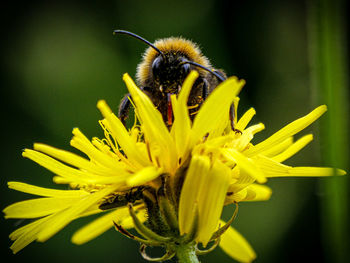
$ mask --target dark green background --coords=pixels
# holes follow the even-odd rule
[[[326,102],[314,100],[316,91],[311,89],[309,61],[307,1],[167,1],[132,1],[29,1],[23,4],[12,3],[2,8],[2,34],[1,95],[2,151],[1,208],[30,196],[6,189],[6,181],[21,181],[42,186],[62,188],[51,183],[52,174],[34,163],[21,157],[22,149],[32,147],[32,142],[42,142],[68,150],[73,150],[69,145],[72,127],[78,127],[90,138],[103,135],[97,122],[101,117],[96,107],[96,101],[104,98],[115,111],[126,89],[121,75],[127,71],[133,77],[146,45],[126,36],[112,36],[112,29],[124,29],[137,33],[152,42],[159,37],[182,36],[197,42],[215,67],[224,69],[228,75],[235,75],[246,80],[247,84],[241,93],[239,115],[252,106],[258,111],[253,123],[263,122],[267,129],[257,136],[255,142],[267,137],[291,121],[307,113],[316,106]],[[272,199],[267,202],[241,204],[237,221],[233,224],[251,243],[258,255],[256,262],[336,262],[331,256],[327,243],[323,242],[321,218],[323,201],[327,196],[320,185],[327,183],[328,178],[282,178],[270,180],[268,184],[273,190]],[[113,230],[80,247],[69,242],[72,233],[92,218],[75,221],[45,243],[33,243],[16,255],[12,255],[8,235],[24,222],[1,218],[1,255],[12,262],[145,262],[138,253],[138,245]],[[317,139],[299,154],[285,163],[302,166],[322,165],[320,150],[327,151],[327,144]],[[212,253],[200,258],[202,262],[233,262],[219,248]],[[306,130],[319,136],[316,124]],[[232,212],[225,209],[225,218]],[[344,183],[349,184],[349,180],[344,179]]]

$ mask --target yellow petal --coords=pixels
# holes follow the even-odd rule
[[[100,172],[102,168],[103,167],[99,167],[99,169],[96,169],[96,167],[93,163],[86,159],[73,153],[59,149],[56,148],[51,146],[39,143],[35,143],[33,148],[37,151],[44,153],[54,158],[64,162],[78,168],[82,168],[91,172],[96,173]]]
[[[105,117],[105,119],[99,121],[99,123],[104,132],[105,137],[104,139],[112,150],[108,151],[110,155],[114,154],[119,157],[119,162],[129,167],[127,168],[132,171],[139,166],[139,162],[143,163],[143,161],[148,161],[147,159],[142,161],[137,159],[141,157],[137,155],[148,156],[144,153],[137,153],[137,150],[133,148],[133,145],[139,143],[140,131],[138,126],[136,126],[136,122],[129,132],[132,141],[123,142],[126,144],[123,146],[129,149],[127,151],[129,155],[127,158],[126,152],[124,152],[117,140],[123,140],[117,136],[120,135],[126,135],[123,133],[118,133],[113,125],[112,121],[108,121]],[[111,120],[118,118],[113,114],[111,114]],[[125,129],[125,127],[118,127],[121,129]],[[129,146],[132,148],[128,148]],[[131,143],[134,142],[134,144]]]
[[[111,180],[115,183],[120,183],[125,181],[125,177],[120,175],[128,175],[123,168],[121,169],[114,165],[115,172],[121,176],[112,176],[114,177],[108,176],[104,177],[89,173],[89,172],[76,169],[66,165],[40,152],[28,149],[24,149],[26,150],[22,154],[23,156],[30,159],[49,170],[54,173],[64,178],[63,183],[71,182],[84,184],[102,182],[105,178],[107,181]]]
[[[265,185],[251,184],[246,188],[248,192],[247,195],[247,197],[243,200],[241,201],[265,201],[270,199],[272,192],[271,188]]]
[[[100,217],[76,231],[72,237],[71,241],[75,244],[80,245],[85,243],[95,238],[114,226],[114,222],[118,223],[125,218],[129,216],[129,212],[128,208],[124,207],[115,210]]]
[[[219,245],[224,251],[227,254],[231,257],[239,262],[246,263],[252,262],[256,257],[256,254],[253,249],[245,238],[233,228],[231,226],[221,237]],[[225,225],[225,222],[221,221],[221,225]]]
[[[235,162],[239,168],[248,174],[253,178],[254,178],[260,183],[265,183],[266,179],[263,173],[263,169],[259,169],[254,162],[239,152],[232,148],[233,149],[222,149],[222,152],[225,157],[226,158]]]
[[[105,176],[94,174],[84,170],[79,170],[64,164],[49,156],[40,152],[28,149],[24,149],[26,150],[22,154],[23,156],[32,160],[36,162],[41,166],[64,178],[54,178],[55,183],[73,183],[77,184],[106,183],[104,184],[112,183],[119,184],[125,182],[125,178],[127,178],[130,174],[126,171],[124,166],[118,166],[118,161],[115,160],[113,166],[109,167],[115,171],[112,171],[113,176],[111,176],[111,172]],[[103,167],[100,171],[104,171]]]
[[[142,185],[155,179],[161,174],[162,174],[162,169],[157,168],[152,166],[144,168],[131,176],[130,177],[126,182],[128,186],[133,187]]]
[[[98,109],[100,110],[106,121],[104,123],[110,131],[113,136],[116,140],[128,158],[137,163],[141,165],[145,165],[150,164],[149,160],[146,155],[140,153],[142,152],[137,151],[136,143],[132,137],[129,134],[125,127],[122,123],[112,112],[104,100],[100,100],[97,104]]]
[[[82,197],[88,195],[88,192],[87,192],[83,190],[61,190],[45,188],[32,185],[20,182],[8,182],[8,187],[11,189],[31,194],[40,196],[53,197]]]
[[[214,131],[218,132],[219,128],[224,129],[222,124],[228,120],[229,116],[229,109],[234,99],[237,95],[245,83],[243,79],[239,81],[236,77],[231,77],[222,83],[217,87],[214,90],[205,101],[202,106],[195,118],[192,129],[195,142],[200,139],[208,133],[210,133]]]
[[[129,91],[132,97],[133,101],[136,106],[139,118],[142,125],[142,129],[145,135],[145,139],[151,144],[155,144],[159,147],[161,151],[162,157],[159,161],[162,163],[159,165],[169,172],[173,172],[176,168],[178,163],[177,153],[176,150],[176,146],[164,122],[161,114],[155,107],[149,97],[138,88],[128,74],[124,74],[123,79],[126,84]]]
[[[232,204],[230,203],[237,202],[237,203],[247,198],[248,192],[246,188],[243,188],[243,189],[239,191],[234,193],[229,191],[227,192],[232,195],[230,195],[226,196],[225,205]]]
[[[109,155],[102,152],[93,145],[88,139],[78,128],[74,128],[72,132],[74,136],[73,137],[70,143],[72,146],[83,152],[92,160],[105,167],[110,168],[121,169],[118,165],[118,159],[114,158]]]
[[[230,180],[230,169],[220,161],[216,160],[213,164],[209,172],[205,174],[201,174],[202,186],[199,193],[198,198],[199,225],[198,228],[199,233],[198,234],[197,241],[202,243],[204,247],[206,246],[216,229],[221,216],[222,211],[226,195]]]
[[[235,127],[237,129],[241,131],[243,131],[251,120],[256,113],[255,109],[254,108],[250,108],[249,110],[244,113],[244,114],[239,120]]]
[[[54,216],[52,215],[53,216],[48,216],[37,220],[20,228],[16,230],[10,234],[10,239],[15,241],[10,247],[14,254],[15,254],[28,245],[32,242],[36,240],[37,238],[38,233],[42,230],[43,227],[47,226],[47,225]]]
[[[319,177],[324,176],[341,175],[345,175],[346,173],[344,170],[326,167],[293,167],[282,164],[273,160],[273,159],[263,156],[259,155],[258,157],[254,158],[255,163],[259,166],[261,170],[263,170],[266,177]]]
[[[294,121],[283,128],[262,142],[248,149],[245,153],[246,155],[251,156],[255,155],[272,147],[280,143],[289,137],[297,133],[302,130],[308,126],[320,117],[328,108],[324,105],[317,107],[317,108],[307,115]]]
[[[210,159],[206,156],[194,155],[191,160],[181,192],[179,204],[179,226],[180,234],[190,233],[191,229],[190,228],[195,215],[194,210],[195,203],[199,202],[198,201],[198,196],[203,186],[203,181],[201,175],[209,173],[210,163]]]
[[[187,104],[189,95],[193,85],[198,76],[199,75],[197,71],[191,71],[187,78],[185,80],[177,100],[175,95],[172,96],[172,103],[174,115],[174,121],[173,125],[171,129],[171,133],[174,134],[175,141],[177,149],[179,154],[179,158],[184,158],[184,154],[187,152],[191,129],[191,121],[189,117],[188,109]]]
[[[255,182],[255,178],[243,170],[238,168],[239,167],[235,167],[235,169],[230,173],[237,171],[238,169],[239,177],[234,179],[230,184],[228,191],[230,193],[231,191],[234,195],[235,194],[239,192],[243,189]]]
[[[34,218],[41,217],[60,211],[72,205],[70,204],[77,202],[82,197],[68,198],[63,198],[50,197],[46,198],[31,199],[19,202],[13,204],[5,208],[3,211],[5,214],[5,218]]]
[[[13,241],[19,238],[25,234],[27,232],[31,232],[32,229],[36,226],[40,224],[44,221],[48,220],[48,219],[53,216],[49,216],[36,220],[21,227],[12,232],[9,236],[9,238]]]
[[[253,139],[254,135],[264,129],[265,129],[265,127],[263,123],[258,123],[260,124],[253,125],[243,131],[242,134],[239,139],[233,142],[232,148],[234,148],[238,151],[242,152],[248,147],[251,140]]]
[[[223,134],[234,133],[232,130],[230,121],[229,114],[225,115],[227,116],[223,115],[221,121],[218,121],[217,126],[212,130],[207,134],[209,134],[207,138],[207,140],[211,140],[220,136]]]
[[[289,146],[286,150],[279,154],[273,157],[272,159],[278,162],[282,162],[286,160],[297,153],[309,143],[313,140],[313,135],[311,134],[307,134],[309,135],[306,135],[301,138],[293,144]]]
[[[346,173],[344,170],[326,167],[294,167],[288,171],[288,175],[284,175],[284,176],[301,177],[321,177],[326,176],[341,175],[345,175]]]
[[[268,157],[272,157],[279,154],[280,153],[286,149],[291,145],[293,144],[293,137],[291,136],[289,137],[280,143],[266,150],[261,152],[260,154]]]
[[[257,166],[263,171],[266,177],[274,177],[283,176],[287,174],[288,174],[288,172],[292,167],[280,163],[262,155],[258,155],[258,156],[254,158],[254,161]]]
[[[63,164],[60,162],[42,153],[33,150],[27,149],[25,149],[22,154],[22,156],[28,158],[56,174],[66,178],[71,178],[75,180],[77,181],[75,182],[83,182],[85,183],[91,181],[91,180],[96,177],[94,175],[87,172],[83,172]]]
[[[58,216],[56,216],[55,221],[51,223],[49,227],[45,227],[38,235],[37,240],[43,242],[50,238],[73,220],[77,218],[77,217],[91,206],[95,204],[106,196],[110,194],[116,190],[116,187],[107,187],[102,190],[95,192],[73,204],[72,206],[65,210]]]

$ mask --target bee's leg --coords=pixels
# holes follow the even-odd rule
[[[234,127],[235,111],[234,107],[235,109],[233,102],[230,107],[230,111],[229,112],[231,127],[232,131],[236,132],[234,133],[238,133],[242,134],[242,131],[239,130]]]
[[[131,104],[131,97],[129,93],[125,95],[121,101],[121,102],[119,106],[118,114],[118,118],[121,120],[125,127],[125,122],[129,115],[129,112]]]
[[[231,104],[229,114],[230,118],[231,128],[234,132],[235,131],[234,124],[235,112],[234,108],[234,104]]]
[[[210,91],[209,90],[209,84],[207,80],[203,78],[199,77],[195,82],[193,85],[189,99],[188,103],[188,107],[191,118],[192,122],[193,121],[195,116],[198,112],[199,109],[208,96]]]
[[[203,100],[206,100],[207,96],[208,98],[209,92],[209,84],[207,80],[205,79],[203,79],[202,95]]]

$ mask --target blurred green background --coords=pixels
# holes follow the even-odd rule
[[[346,42],[348,6],[344,1],[225,1],[221,0],[195,1],[184,0],[170,1],[30,1],[20,4],[14,1],[2,7],[1,113],[3,146],[2,151],[1,208],[30,196],[6,189],[6,181],[19,181],[44,186],[60,188],[51,182],[52,174],[34,163],[21,157],[21,151],[35,142],[42,142],[71,151],[69,144],[72,127],[79,127],[89,138],[103,135],[97,122],[101,117],[96,108],[97,99],[106,99],[115,112],[126,89],[121,76],[125,71],[134,77],[136,67],[146,46],[140,42],[127,36],[112,36],[112,29],[124,29],[137,33],[152,42],[159,37],[182,36],[196,41],[215,67],[224,69],[228,75],[235,75],[248,81],[241,94],[239,115],[252,106],[258,112],[253,122],[263,122],[267,129],[257,136],[256,142],[270,135],[289,122],[307,113],[319,104],[328,104],[329,110],[321,120],[302,133],[313,132],[317,138],[298,155],[286,162],[291,165],[337,166],[348,170],[348,107],[347,60],[348,46]],[[241,204],[239,215],[234,225],[250,242],[258,254],[257,262],[346,262],[349,249],[348,220],[349,176],[341,178],[285,178],[269,180],[268,184],[273,190],[273,196],[269,202]],[[113,230],[80,247],[70,243],[71,234],[91,218],[76,221],[45,243],[34,243],[16,255],[11,254],[8,236],[22,221],[1,219],[1,255],[11,262],[145,262],[138,253],[138,245]],[[233,262],[218,248],[212,253],[201,258],[201,262]],[[225,217],[232,213],[225,210]]]

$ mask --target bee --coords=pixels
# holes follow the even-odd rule
[[[197,44],[181,37],[173,37],[156,40],[154,44],[139,36],[131,32],[123,30],[115,30],[113,34],[125,34],[135,38],[147,44],[149,47],[145,52],[136,72],[137,84],[150,99],[162,115],[164,121],[170,129],[173,122],[173,116],[171,102],[171,95],[179,93],[185,79],[191,70],[197,70],[199,75],[191,90],[187,103],[190,116],[192,121],[201,106],[210,93],[222,82],[226,79],[226,74],[221,70],[213,68],[208,59],[202,53]],[[118,116],[124,124],[128,117],[131,104],[131,99],[130,94],[126,94],[119,105]],[[229,114],[231,122],[231,127],[234,131],[234,107],[231,105]]]

